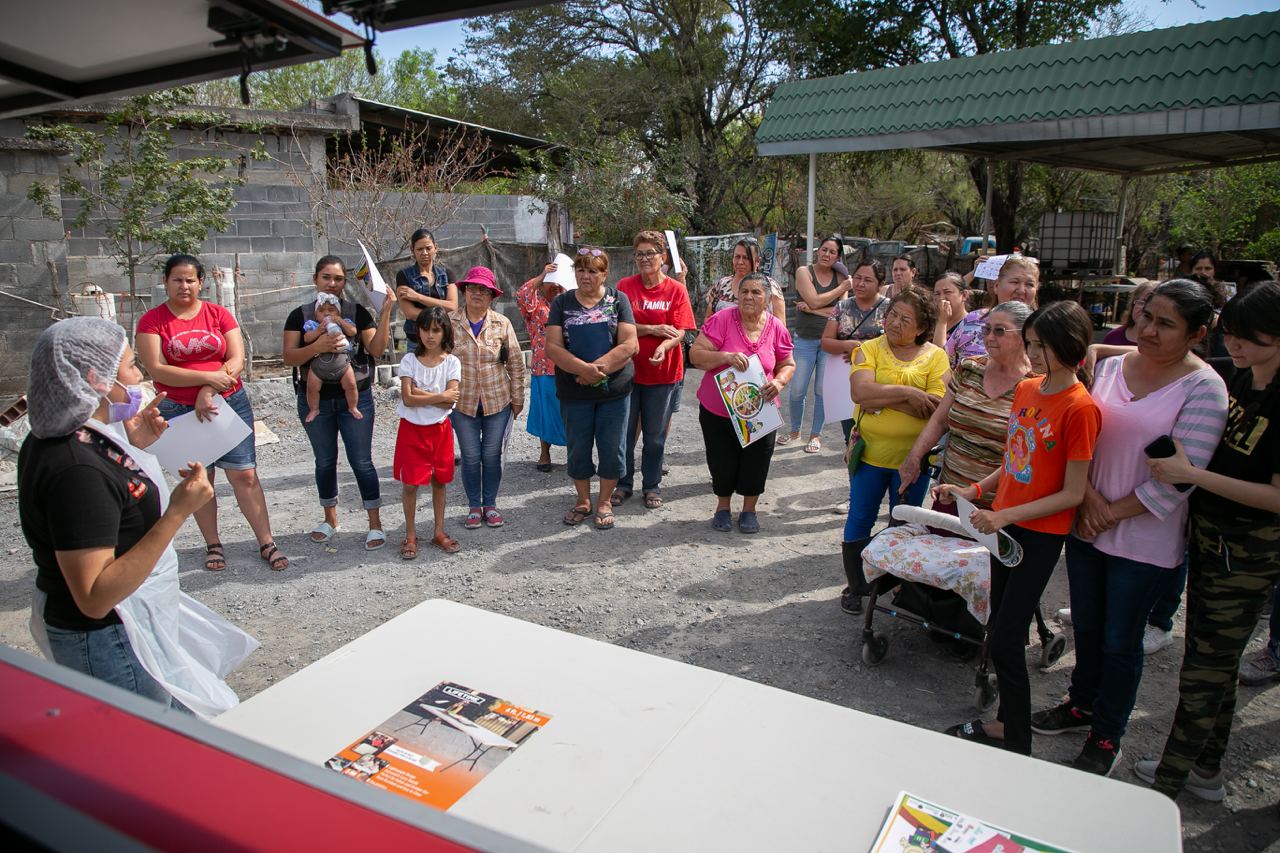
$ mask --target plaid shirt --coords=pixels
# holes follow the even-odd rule
[[[462,376],[459,389],[460,397],[455,410],[469,417],[475,417],[479,405],[485,414],[496,414],[513,402],[524,405],[525,373],[523,356],[514,328],[508,319],[499,313],[489,309],[478,337],[473,335],[463,307],[450,314],[454,335],[454,354],[462,363]],[[508,346],[508,356],[505,367],[498,360],[503,342]]]

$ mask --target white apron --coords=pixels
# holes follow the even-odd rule
[[[177,554],[171,542],[165,549],[151,574],[136,591],[115,607],[128,636],[134,652],[142,666],[182,704],[201,717],[212,718],[238,704],[238,698],[222,679],[260,645],[257,640],[179,590]],[[85,426],[109,438],[132,457],[158,490],[161,512],[169,505],[169,489],[157,457],[131,445],[121,424],[106,425],[92,419]],[[33,601],[30,625],[32,635],[45,657],[52,659],[43,617],[46,594],[37,589]]]

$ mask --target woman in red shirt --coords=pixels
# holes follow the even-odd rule
[[[159,403],[159,413],[167,420],[192,411],[201,422],[217,416],[240,417],[252,430],[254,421],[250,400],[239,378],[245,364],[242,334],[233,315],[223,307],[200,299],[205,270],[197,257],[178,253],[165,262],[163,279],[168,301],[146,312],[139,321],[136,338],[137,355],[153,381],[157,392],[166,392],[167,397]],[[265,497],[257,473],[253,433],[207,468],[210,482],[214,481],[215,467],[223,469],[234,490],[239,505],[258,542],[260,555],[273,571],[285,570],[290,563],[274,543]],[[219,538],[216,496],[194,513],[206,545],[205,569],[212,571],[226,569],[225,553]]]

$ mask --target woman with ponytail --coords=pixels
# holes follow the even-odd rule
[[[1219,317],[1236,373],[1230,385],[1225,432],[1206,468],[1194,465],[1189,455],[1192,448],[1175,441],[1175,455],[1147,462],[1156,481],[1197,486],[1191,497],[1186,647],[1179,680],[1179,702],[1161,760],[1137,761],[1134,774],[1173,799],[1184,788],[1204,800],[1221,801],[1225,795],[1221,766],[1234,718],[1239,663],[1273,585],[1280,576],[1280,383],[1280,284],[1266,281],[1230,299]]]
[[[1184,444],[1194,464],[1206,464],[1221,438],[1226,415],[1226,388],[1219,376],[1191,352],[1206,336],[1213,319],[1212,295],[1206,287],[1191,280],[1176,280],[1157,286],[1143,307],[1135,351],[1100,362],[1090,391],[1102,414],[1102,429],[1097,442],[1086,493],[1066,549],[1076,661],[1066,702],[1032,716],[1032,730],[1049,736],[1072,731],[1089,732],[1074,768],[1109,776],[1121,754],[1120,743],[1135,703],[1143,666],[1143,638],[1149,612],[1171,576],[1184,561],[1187,493],[1153,479],[1145,458],[1161,453],[1155,442],[1167,443],[1170,436]]]
[[[1079,373],[1093,333],[1091,318],[1077,302],[1054,302],[1030,314],[1021,332],[1032,371],[1040,375],[1021,381],[1014,391],[1002,466],[971,486],[941,485],[934,490],[934,499],[952,503],[957,494],[974,503],[994,491],[993,509],[973,511],[969,521],[981,532],[992,533],[1002,529],[1022,547],[1022,560],[1013,568],[991,556],[990,611],[987,627],[987,650],[998,677],[1000,704],[996,722],[977,720],[950,727],[948,734],[1030,756],[1032,736],[1029,680],[1026,669],[1025,647],[1028,630],[1040,598],[1054,570],[1088,483],[1088,472],[1102,418]]]

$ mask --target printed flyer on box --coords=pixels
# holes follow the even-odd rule
[[[444,810],[449,808],[552,718],[547,715],[449,681],[441,683],[324,763],[330,769],[407,798]]]
[[[759,357],[753,353],[748,359],[747,370],[739,372],[732,367],[727,367],[715,375],[717,386],[724,401],[740,443],[744,447],[780,428],[783,422],[776,400],[765,402],[762,387],[767,381]]]
[[[871,849],[873,853],[1025,853],[1071,853],[1071,851],[1016,834],[923,800],[906,792],[900,792],[888,817]]]

